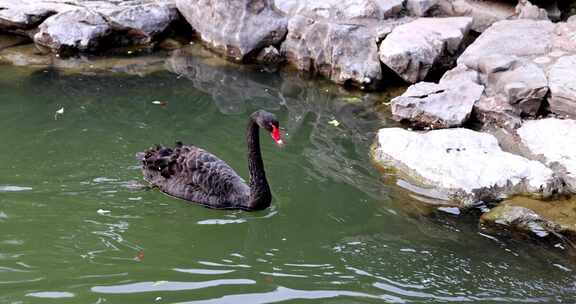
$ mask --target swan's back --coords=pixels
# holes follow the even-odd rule
[[[174,149],[161,146],[152,148],[137,156],[141,163],[145,180],[154,185],[167,194],[204,205],[211,208],[226,209],[241,209],[249,200],[250,190],[242,178],[226,163],[214,155],[196,146],[177,143]]]

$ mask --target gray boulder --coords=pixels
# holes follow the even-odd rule
[[[382,77],[380,62],[378,58],[378,50],[375,39],[376,35],[374,28],[358,24],[343,24],[300,16],[295,16],[290,19],[288,27],[288,34],[285,41],[282,45],[282,51],[290,63],[300,70],[313,72],[324,76],[339,84],[355,84],[362,87],[367,87],[377,83]]]
[[[502,95],[507,102],[514,108],[518,110],[518,114],[523,115],[535,116],[541,107],[542,102],[548,91],[548,83],[544,71],[534,63],[518,61],[512,64],[508,70],[489,74],[486,80],[487,82],[486,86],[492,91],[487,94],[494,96],[495,95]]]
[[[521,20],[499,21],[483,33],[463,53],[458,60],[458,64],[462,64],[472,69],[477,70],[482,58],[494,55],[499,55],[502,57],[514,56],[519,57],[540,56],[549,52],[552,46],[552,39],[554,35],[555,25],[549,21]]]
[[[400,171],[402,176],[408,176],[411,181],[425,187],[437,189],[452,200],[459,203],[461,207],[469,206],[481,200],[486,202],[500,199],[504,196],[525,193],[530,193],[540,196],[547,196],[558,190],[552,170],[537,161],[530,160],[523,157],[502,151],[496,138],[490,134],[478,132],[466,129],[444,129],[420,133],[397,128],[385,128],[379,130],[374,154],[375,160],[380,162],[385,166],[391,166],[396,168]]]
[[[127,32],[128,39],[134,44],[147,44],[153,41],[156,36],[165,32],[174,21],[178,19],[178,12],[175,6],[168,3],[147,3],[139,5],[121,5],[101,11],[105,13],[105,17],[115,31],[122,31]]]
[[[483,57],[476,57],[475,67],[480,74],[480,78],[486,87],[486,95],[502,104],[507,103],[516,116],[524,115],[533,116],[537,114],[548,91],[548,81],[544,70],[538,65],[530,60],[525,59],[514,56],[509,56],[497,54],[493,54]]]
[[[503,96],[488,96],[484,95],[475,103],[473,112],[476,119],[481,122],[485,126],[494,126],[506,129],[507,130],[512,130],[517,128],[521,125],[522,121],[521,117],[518,114],[518,110],[511,105]]]
[[[391,108],[393,118],[399,121],[406,121],[411,123],[411,125],[420,128],[446,128],[460,126],[466,122],[470,116],[474,105],[480,98],[484,89],[483,86],[477,84],[471,81],[444,81],[439,84],[423,82],[410,86],[406,92],[400,96],[392,99]]]
[[[443,7],[446,14],[450,16],[468,16],[473,18],[473,22],[471,26],[471,29],[477,32],[482,32],[498,21],[509,19],[515,15],[515,7],[513,3],[502,1],[487,1],[483,0],[479,1],[473,0],[451,0],[445,1]]]
[[[101,15],[86,9],[77,9],[64,12],[50,17],[39,26],[39,30],[34,36],[35,43],[48,48],[55,53],[68,53],[76,51],[84,52],[91,51],[98,49],[100,41],[111,33],[111,27]]]
[[[405,5],[406,9],[410,12],[411,15],[420,17],[428,15],[430,11],[434,9],[438,4],[441,0],[406,0]]]
[[[390,34],[381,42],[379,52],[380,60],[405,80],[411,83],[424,80],[432,68],[450,67],[454,62],[456,56],[460,54],[463,47],[463,41],[467,36],[473,18],[465,17],[454,17],[452,18],[421,18],[394,28]]]
[[[75,6],[60,2],[55,1],[51,3],[41,1],[25,0],[16,1],[10,0],[0,0],[0,30],[7,31],[20,32],[36,28],[41,23],[47,18],[57,13],[76,8]]]
[[[208,47],[232,60],[239,61],[246,61],[257,55],[260,50],[271,45],[279,45],[286,35],[287,20],[274,10],[269,0],[177,0],[176,3],[179,10],[190,24],[200,35],[202,40]]]

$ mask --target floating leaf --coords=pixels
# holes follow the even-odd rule
[[[153,103],[153,104],[162,106],[166,106],[167,104],[167,102],[166,101],[162,101],[156,100],[151,102]]]
[[[340,124],[340,122],[335,119],[332,120],[327,123],[331,125],[333,125],[331,126],[338,127]]]
[[[55,112],[54,117],[55,120],[57,120],[59,115],[63,115],[64,113],[64,107],[61,108]]]
[[[103,209],[99,209],[98,208],[97,213],[102,215],[107,214],[108,214],[112,211]]]

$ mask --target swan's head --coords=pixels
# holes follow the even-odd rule
[[[277,145],[282,146],[284,141],[281,139],[279,123],[275,115],[264,110],[260,110],[255,112],[251,115],[252,119],[257,123],[259,127],[266,130],[270,133],[272,138]]]

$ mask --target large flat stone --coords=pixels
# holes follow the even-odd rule
[[[259,51],[270,45],[279,45],[286,35],[287,19],[276,12],[268,1],[250,0],[176,0],[177,7],[195,31],[199,33],[202,40],[208,47],[232,60],[239,61],[246,61],[256,56]]]
[[[454,63],[456,56],[460,54],[463,45],[463,41],[467,36],[473,18],[465,17],[454,17],[452,18],[421,18],[394,28],[390,34],[382,41],[379,51],[380,60],[406,81],[412,83],[424,80],[432,68],[450,67]]]
[[[445,129],[420,133],[397,128],[385,128],[379,130],[374,158],[387,166],[393,166],[419,184],[437,189],[464,207],[479,201],[494,201],[504,196],[525,193],[531,193],[541,196],[547,196],[557,190],[553,171],[537,161],[529,160],[523,157],[502,151],[496,138],[491,135],[466,129]]]
[[[492,55],[524,57],[537,56],[541,56],[546,54],[551,50],[553,40],[555,25],[549,21],[521,20],[509,20],[496,23],[488,29],[470,45],[458,59],[458,64],[462,64],[467,66],[472,69],[478,70],[478,64],[481,59]]]

